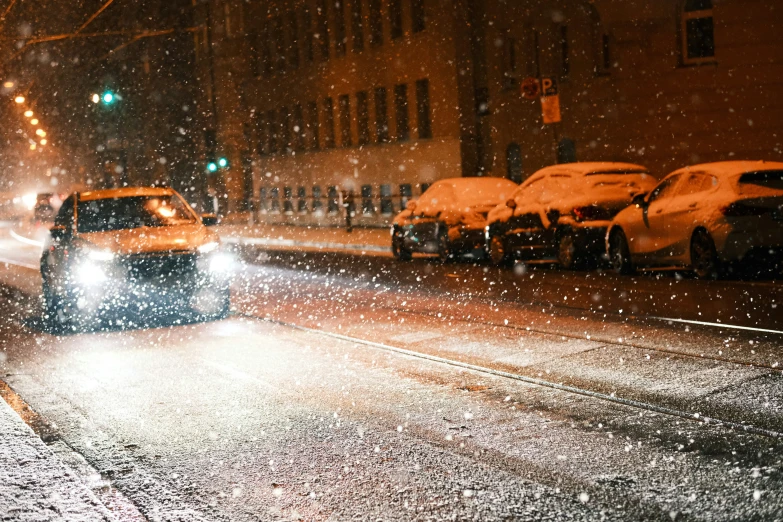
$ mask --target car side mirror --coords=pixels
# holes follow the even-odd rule
[[[49,231],[51,238],[56,241],[59,241],[63,239],[67,236],[69,232],[68,228],[62,225],[57,225],[50,228]]]
[[[506,206],[512,210],[514,210],[515,209],[517,205],[515,199],[512,198],[512,199],[507,200],[506,205]]]
[[[648,203],[646,199],[648,194],[646,193],[641,193],[636,195],[635,195],[632,200],[632,204],[636,205],[640,207],[645,207]]]
[[[414,211],[416,208],[417,204],[416,200],[409,200],[406,204],[406,210]]]
[[[218,225],[220,221],[217,215],[213,214],[202,214],[201,219],[203,224],[208,227]]]

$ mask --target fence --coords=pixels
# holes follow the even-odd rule
[[[273,186],[261,187],[258,194],[258,216],[260,221],[271,223],[291,223],[307,225],[341,225],[344,220],[344,210],[341,205],[349,206],[356,224],[368,226],[387,226],[397,212],[402,211],[413,196],[414,185],[405,183],[395,186],[391,184],[381,184],[376,192],[374,185],[362,185],[358,194],[353,194],[349,196],[348,192],[335,185],[327,186],[325,196],[321,185],[311,186],[309,193],[306,186],[283,186],[281,199],[281,187]],[[415,186],[421,195],[431,184],[424,183]]]

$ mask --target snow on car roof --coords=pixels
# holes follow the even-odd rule
[[[171,195],[174,193],[173,189],[156,187],[126,187],[122,188],[100,190],[83,192],[79,193],[79,201],[88,201],[102,199],[117,198],[139,196],[158,196]]]
[[[485,176],[480,177],[469,177],[445,179],[438,182],[443,184],[450,185],[453,189],[453,193],[459,201],[471,206],[486,203],[496,203],[511,195],[517,187],[517,184],[505,178]]]
[[[647,173],[648,169],[642,165],[619,162],[579,162],[573,163],[553,165],[539,170],[536,174],[548,174],[552,172],[563,172],[577,176],[606,173],[606,174],[630,172],[633,173]]]
[[[730,161],[707,163],[694,165],[682,168],[672,173],[672,174],[689,172],[694,171],[706,172],[719,177],[736,177],[749,172],[756,172],[768,170],[783,170],[783,163],[779,162],[757,161],[743,161]]]

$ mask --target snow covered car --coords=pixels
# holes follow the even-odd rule
[[[135,306],[137,312],[153,311],[157,314],[191,312],[201,317],[219,318],[228,314],[230,302],[229,283],[230,258],[221,251],[218,235],[203,224],[202,220],[176,191],[165,188],[123,188],[76,193],[72,194],[63,202],[45,243],[40,263],[44,304],[49,318],[57,323],[79,327],[106,310],[121,306]]]
[[[409,260],[414,252],[437,254],[444,261],[459,254],[478,250],[483,251],[483,233],[487,214],[491,209],[511,196],[517,185],[511,181],[503,178],[489,177],[470,177],[439,180],[429,187],[419,199],[409,201],[406,209],[395,217],[391,230],[392,253],[398,260]]]
[[[490,260],[496,264],[502,264],[517,258],[530,260],[556,259],[563,268],[574,268],[578,263],[599,259],[604,256],[606,231],[613,217],[629,205],[636,195],[646,193],[655,186],[656,181],[643,166],[624,163],[590,163],[586,162],[555,165],[537,171],[520,186],[509,200],[498,206],[489,213],[485,234],[485,247]]]
[[[661,181],[652,192],[616,216],[606,236],[607,251],[616,272],[631,273],[636,266],[689,267],[698,277],[709,278],[718,276],[723,268],[734,262],[755,258],[772,258],[778,262],[783,258],[783,163],[740,161],[732,161],[691,166],[675,171]]]

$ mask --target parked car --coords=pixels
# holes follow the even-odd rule
[[[483,254],[483,234],[487,213],[497,205],[510,197],[518,185],[504,178],[488,177],[441,179],[429,187],[419,199],[409,201],[405,210],[395,217],[391,230],[392,253],[398,260],[409,260],[414,252],[436,254],[443,260],[451,259],[457,255],[473,251],[477,251]]]
[[[185,312],[213,318],[224,317],[228,312],[230,303],[229,284],[230,259],[222,252],[219,237],[204,225],[201,219],[176,191],[165,188],[122,188],[116,189],[75,193],[66,198],[56,216],[40,260],[44,301],[48,316],[61,324],[72,324],[78,328],[100,313],[119,306],[134,306],[137,312],[152,311],[156,313]]]
[[[554,259],[564,268],[573,268],[580,263],[599,259],[604,256],[606,231],[613,217],[630,204],[636,195],[646,193],[655,186],[656,181],[643,166],[624,163],[572,163],[551,166],[538,171],[522,183],[509,200],[499,205],[489,213],[485,234],[485,247],[490,260],[496,264],[502,264],[517,258],[531,260]]]
[[[607,251],[616,272],[630,273],[638,266],[689,267],[699,278],[714,278],[733,263],[754,258],[773,258],[779,262],[783,259],[783,163],[739,161],[732,161],[691,166],[675,171],[661,181],[648,196],[638,198],[634,204],[616,216],[606,237]]]

